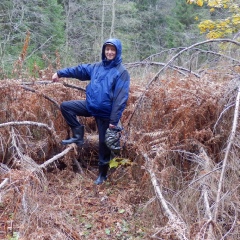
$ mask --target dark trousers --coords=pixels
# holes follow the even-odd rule
[[[86,101],[84,100],[74,100],[72,101],[67,101],[63,102],[60,106],[61,112],[64,118],[67,123],[71,128],[75,128],[81,126],[80,122],[78,121],[77,116],[91,117],[92,116],[88,111],[86,107]],[[104,165],[109,163],[110,159],[111,153],[110,149],[106,146],[105,141],[105,135],[106,131],[109,126],[109,119],[105,119],[97,117],[95,117],[96,122],[97,124],[99,135],[99,165]]]

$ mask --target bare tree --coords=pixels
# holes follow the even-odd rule
[[[116,0],[113,0],[112,3],[112,21],[110,34],[110,38],[114,36],[114,32],[115,22],[115,6]]]

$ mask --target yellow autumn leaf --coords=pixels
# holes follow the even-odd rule
[[[219,31],[211,31],[205,36],[209,39],[214,39],[221,38],[223,35],[223,33]]]
[[[208,6],[211,7],[218,7],[219,4],[218,1],[214,0],[209,0],[208,2]]]
[[[240,24],[240,15],[238,14],[239,15],[234,15],[232,18],[232,22],[235,26],[236,25]]]
[[[116,160],[116,158],[113,158],[109,163],[109,167],[112,168],[116,168],[120,165],[119,164]]]
[[[132,164],[131,160],[124,158],[114,158],[110,160],[109,165],[110,168],[116,168],[121,165],[123,166],[127,166],[132,165]]]
[[[197,0],[196,5],[197,3],[197,5],[202,7],[203,5],[203,0]]]
[[[232,0],[187,0],[187,2],[192,4],[193,3],[199,6],[203,6],[204,3],[208,5],[210,12],[214,12],[217,9],[223,9],[220,11],[227,11],[232,15],[222,20],[220,15],[214,20],[204,20],[202,21],[196,17],[195,16],[195,20],[200,20],[200,24],[198,26],[199,30],[200,28],[200,33],[204,33],[208,39],[222,38],[223,37],[229,36],[234,33],[239,32],[240,24],[240,11],[239,4]]]

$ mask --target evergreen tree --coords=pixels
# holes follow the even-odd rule
[[[3,17],[0,23],[0,29],[1,33],[0,37],[1,47],[1,61],[2,69],[11,71],[10,67],[20,54],[28,31],[30,34],[30,40],[28,50],[28,55],[25,62],[31,69],[35,63],[43,67],[42,55],[46,55],[48,59],[55,56],[55,51],[63,45],[64,41],[64,27],[63,10],[62,6],[57,3],[57,0],[34,0],[30,1],[26,0],[2,0],[0,13]]]
[[[123,58],[125,62],[131,62],[141,60],[164,49],[185,46],[200,40],[200,36],[197,26],[198,22],[197,18],[201,18],[206,15],[206,9],[200,8],[194,5],[186,4],[185,0],[112,0],[11,0],[2,0],[0,4],[0,12],[1,16],[0,23],[0,52],[1,68],[6,71],[7,67],[10,69],[22,51],[27,32],[30,32],[30,40],[26,60],[25,62],[31,69],[36,61],[37,66],[44,67],[42,59],[43,54],[50,58],[55,57],[55,51],[59,49],[62,56],[62,61],[65,66],[76,64],[83,62],[92,62],[100,60],[100,51],[103,41],[110,37],[115,37],[121,39],[123,44]]]

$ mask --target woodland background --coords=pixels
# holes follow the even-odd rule
[[[26,37],[26,33],[29,32],[31,41],[27,51],[28,53],[24,62],[29,70],[33,71],[35,64],[42,69],[48,66],[48,60],[53,63],[56,57],[56,53],[60,54],[63,66],[68,66],[75,65],[84,62],[91,62],[100,60],[100,52],[103,42],[112,36],[116,37],[122,40],[123,46],[123,56],[124,62],[133,62],[141,60],[164,49],[190,45],[192,43],[205,38],[199,32],[197,25],[200,21],[194,19],[198,16],[201,20],[204,16],[208,19],[212,17],[207,7],[201,8],[195,5],[190,5],[183,1],[158,1],[154,0],[146,1],[116,1],[109,0],[99,1],[87,0],[89,1],[73,0],[62,1],[52,0],[43,1],[35,0],[28,1],[20,0],[14,0],[8,1],[2,0],[0,11],[1,21],[0,27],[1,33],[1,49],[0,56],[2,73],[1,79],[12,72],[12,66],[22,50],[23,44]]]
[[[223,0],[190,0],[186,1],[144,0],[127,1],[115,0],[45,0],[2,0],[0,4],[0,147],[0,238],[13,240],[52,239],[130,239],[177,239],[239,239],[240,222],[239,179],[240,175],[239,160],[240,133],[238,124],[240,91],[240,48],[239,38],[240,24],[239,1]],[[59,104],[65,100],[85,98],[86,83],[67,78],[60,83],[51,83],[51,76],[59,68],[85,63],[99,61],[103,42],[111,36],[121,39],[123,46],[123,61],[131,76],[131,89],[128,104],[122,118],[123,129],[121,154],[112,158],[109,178],[102,186],[94,186],[93,181],[97,175],[97,130],[94,118],[80,119],[86,126],[86,143],[82,149],[74,145],[61,146],[60,141],[69,135],[69,130],[59,111]]]

